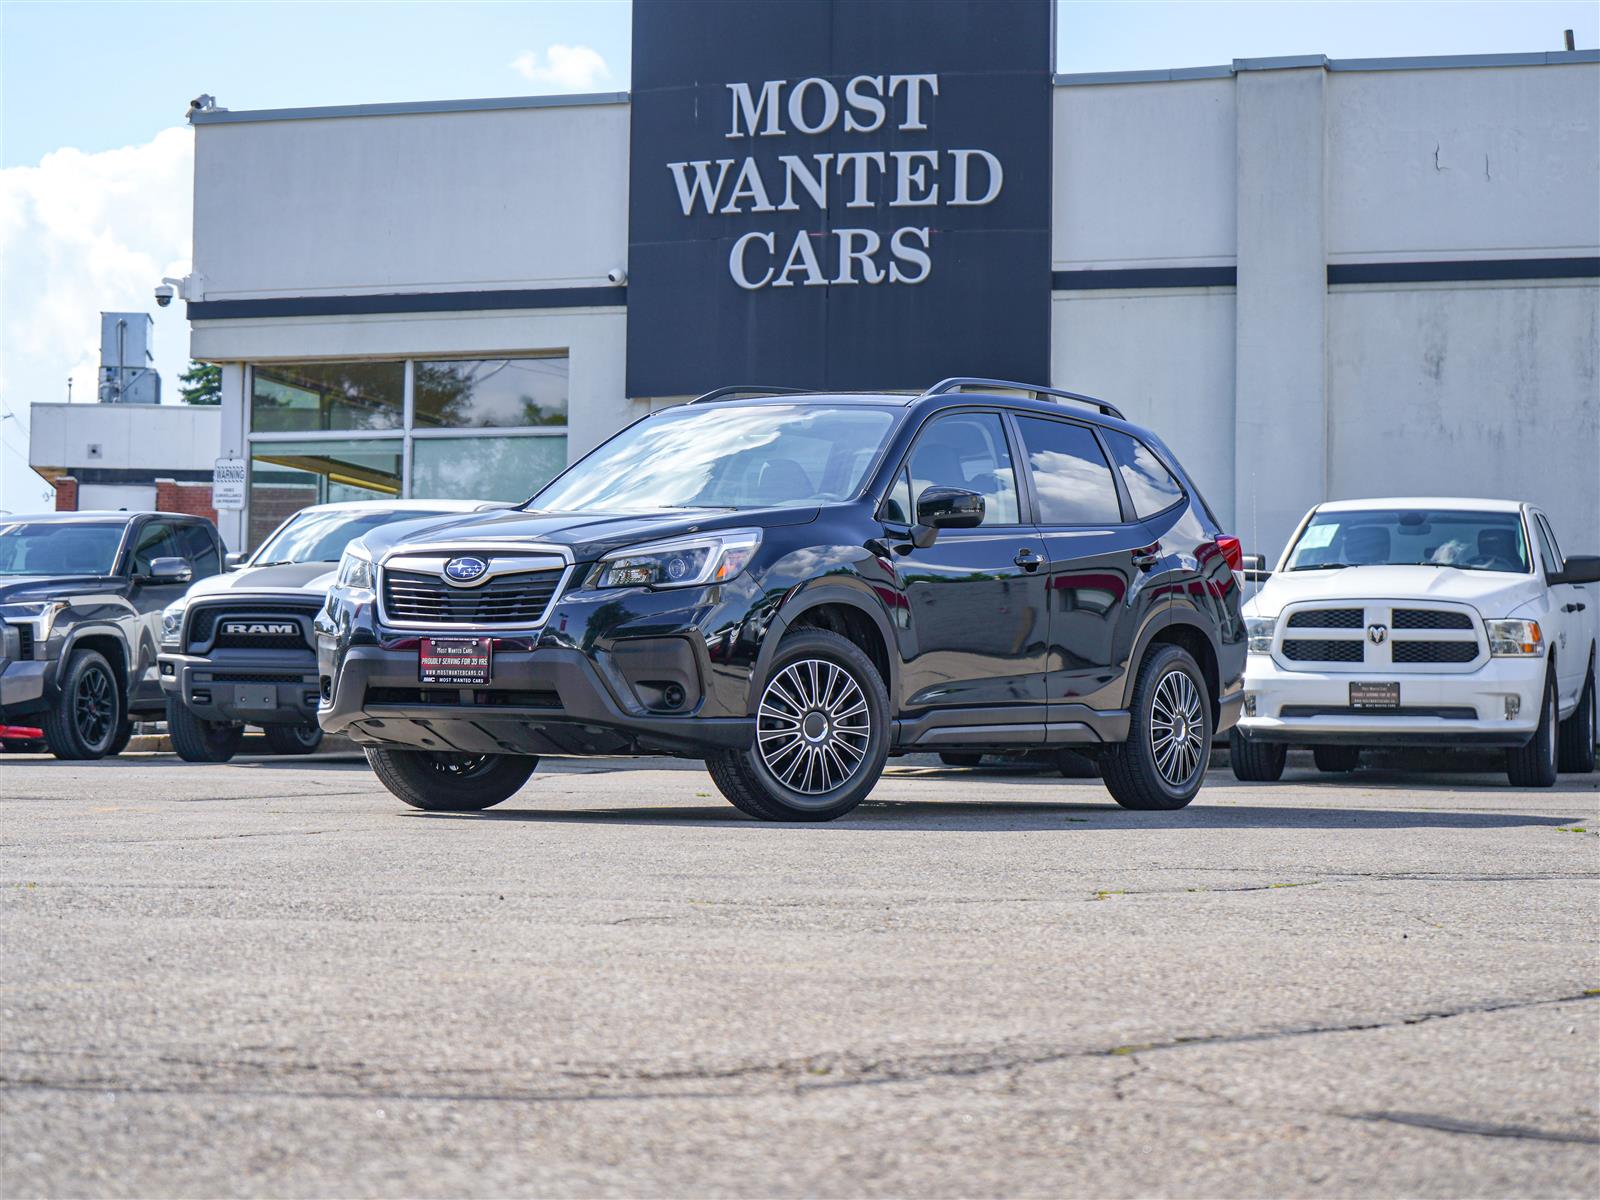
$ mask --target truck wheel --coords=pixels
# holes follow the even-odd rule
[[[238,751],[244,735],[244,726],[237,724],[204,720],[198,717],[176,696],[168,696],[166,724],[174,751],[184,760],[196,763],[223,763],[229,761]]]
[[[322,742],[323,732],[317,724],[299,724],[295,725],[269,725],[264,727],[264,734],[271,750],[278,755],[303,755],[313,753]]]
[[[939,757],[941,762],[946,766],[957,768],[973,768],[979,766],[982,760],[982,754],[951,752],[940,752]]]
[[[504,801],[521,789],[536,769],[539,759],[535,756],[493,754],[475,755],[382,747],[366,749],[367,760],[380,781],[396,797],[415,808],[437,812],[476,812]]]
[[[1350,773],[1358,768],[1360,760],[1360,747],[1323,745],[1313,747],[1313,755],[1316,768],[1322,773]]]
[[[1181,648],[1171,644],[1157,646],[1140,665],[1133,692],[1131,729],[1127,741],[1110,747],[1101,757],[1102,776],[1112,797],[1124,808],[1139,810],[1176,810],[1189,804],[1201,786],[1209,760],[1211,744],[1211,710],[1204,676],[1195,660]]]
[[[42,726],[48,748],[56,758],[66,760],[95,760],[108,753],[125,718],[121,691],[108,660],[96,651],[84,649],[73,652],[62,677],[60,695],[55,705],[44,713]]]
[[[755,743],[747,750],[724,750],[706,758],[707,766],[715,785],[734,806],[758,820],[796,822],[832,821],[853,809],[871,792],[886,762],[888,743],[888,699],[885,686],[870,658],[850,640],[829,631],[808,628],[786,637],[779,647],[758,704]]]
[[[1558,770],[1564,773],[1587,774],[1595,770],[1595,747],[1600,738],[1600,716],[1597,712],[1595,667],[1592,661],[1577,709],[1567,720],[1561,723],[1558,756]]]
[[[1557,777],[1557,751],[1559,730],[1557,694],[1553,682],[1547,675],[1539,724],[1534,734],[1525,746],[1506,751],[1507,773],[1511,784],[1521,787],[1549,787],[1555,784]]]
[[[1285,766],[1288,747],[1284,744],[1251,741],[1236,727],[1229,732],[1230,764],[1237,780],[1249,782],[1275,782],[1280,779]]]

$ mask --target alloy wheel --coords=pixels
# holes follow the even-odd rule
[[[776,781],[791,791],[815,797],[832,792],[851,780],[866,759],[871,733],[871,719],[867,699],[859,683],[846,669],[828,660],[805,659],[787,665],[765,687],[758,710],[757,745],[761,760]]]
[[[428,752],[427,761],[433,771],[458,779],[470,779],[486,773],[494,767],[500,757],[496,755],[472,755],[456,753]]]
[[[1199,690],[1186,672],[1173,670],[1162,677],[1155,690],[1151,713],[1151,743],[1156,766],[1163,780],[1172,788],[1182,788],[1199,768],[1204,745],[1204,717]]]
[[[74,721],[79,735],[88,746],[98,747],[106,743],[116,716],[117,700],[115,684],[108,674],[97,666],[92,666],[80,674],[74,696]]]

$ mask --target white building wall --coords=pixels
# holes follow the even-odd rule
[[[35,403],[30,409],[30,466],[53,471],[90,467],[115,470],[210,471],[218,454],[222,414],[217,406],[77,404]]]

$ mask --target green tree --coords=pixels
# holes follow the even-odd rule
[[[191,362],[190,367],[180,375],[179,380],[182,401],[187,404],[200,405],[219,405],[221,397],[221,367],[215,364]]]

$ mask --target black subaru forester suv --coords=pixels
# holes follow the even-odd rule
[[[643,418],[591,452],[518,509],[371,532],[349,548],[318,624],[322,727],[362,743],[380,780],[403,801],[427,810],[480,811],[515,794],[544,754],[664,754],[703,759],[721,792],[745,814],[772,821],[825,821],[848,813],[872,790],[888,756],[908,752],[1015,753],[1066,746],[1097,758],[1111,796],[1128,809],[1180,809],[1199,791],[1213,738],[1237,719],[1246,646],[1235,573],[1241,556],[1169,449],[1105,402],[1047,388],[983,379],[949,379],[920,394],[794,394],[777,389],[728,388]]]

